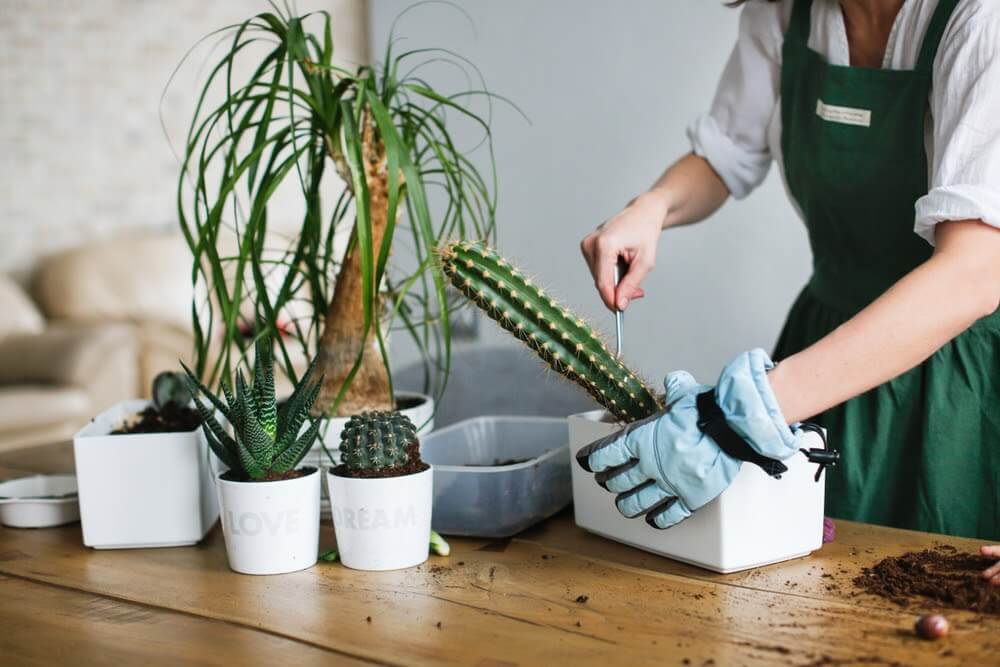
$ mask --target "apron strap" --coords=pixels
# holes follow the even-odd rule
[[[812,0],[795,0],[792,11],[789,26],[786,32],[786,37],[794,37],[799,39],[802,44],[808,44],[811,27],[811,16]]]
[[[955,8],[960,0],[939,0],[937,7],[932,17],[923,41],[916,69],[922,72],[931,73],[941,40]]]

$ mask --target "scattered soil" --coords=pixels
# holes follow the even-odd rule
[[[469,463],[464,465],[464,467],[488,467],[509,466],[516,465],[530,461],[532,458],[524,458],[522,459],[496,459],[491,463]]]
[[[963,553],[948,545],[942,545],[931,549],[887,558],[870,568],[866,568],[854,580],[855,586],[870,594],[889,599],[903,606],[938,606],[989,614],[1000,615],[1000,589],[981,577],[981,572],[996,561],[978,554]]]
[[[148,407],[130,419],[126,420],[119,428],[111,431],[111,435],[132,434],[176,433],[193,431],[201,426],[201,420],[197,412],[189,407],[168,404],[159,410],[152,406]]]
[[[353,478],[390,478],[418,473],[428,469],[429,465],[420,459],[418,442],[408,443],[405,448],[408,456],[407,462],[403,466],[390,467],[374,470],[354,470],[342,463],[331,470],[337,476]]]
[[[262,479],[248,479],[241,475],[238,471],[230,470],[222,475],[221,479],[228,481],[252,483],[265,482],[280,481],[302,477],[316,471],[315,467],[303,467],[298,469],[281,473],[272,472]]]

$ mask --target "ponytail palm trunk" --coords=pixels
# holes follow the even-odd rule
[[[394,410],[394,404],[388,370],[380,351],[374,327],[365,328],[365,293],[363,287],[363,269],[355,230],[336,281],[333,298],[324,322],[317,358],[319,369],[324,378],[318,404],[328,410],[336,404],[336,415],[350,415],[373,410]],[[370,122],[365,122],[362,136],[362,159],[368,195],[372,245],[380,248],[385,238],[388,219],[389,190],[384,144],[377,138]],[[353,379],[349,379],[359,357],[360,361]],[[346,390],[338,403],[338,395],[346,385]]]
[[[360,66],[355,72],[334,65],[331,17],[323,12],[301,17],[289,16],[276,7],[220,32],[227,50],[210,68],[188,132],[178,190],[179,222],[194,256],[192,279],[197,297],[192,309],[196,351],[194,372],[209,387],[232,377],[257,339],[273,339],[278,370],[294,383],[307,360],[315,359],[324,381],[313,410],[315,414],[340,415],[394,407],[385,332],[409,335],[423,355],[427,391],[441,391],[450,366],[449,294],[433,249],[448,239],[490,239],[494,230],[495,193],[489,125],[465,105],[476,96],[490,105],[494,96],[481,89],[442,94],[421,79],[425,66],[447,60],[464,69],[468,62],[448,52],[423,48],[395,55],[391,37],[381,67]],[[479,144],[490,167],[487,180],[451,136],[455,118],[479,128],[484,135]],[[294,189],[305,205],[300,221],[279,220],[289,207],[272,199],[276,192]],[[330,206],[329,174],[331,167],[345,184]],[[440,193],[433,217],[427,200],[434,189]]]

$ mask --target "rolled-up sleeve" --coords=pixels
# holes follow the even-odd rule
[[[936,224],[953,220],[980,220],[1000,229],[1000,11],[993,3],[968,2],[958,9],[944,36],[935,64],[933,88],[930,101],[933,142],[929,192],[916,202],[915,233],[934,245]]]
[[[705,158],[737,199],[745,197],[765,179],[773,159],[768,146],[768,127],[778,99],[780,75],[780,52],[782,37],[779,3],[749,2],[742,8],[738,39],[722,74],[710,111],[695,120],[688,128],[688,136],[695,154]]]

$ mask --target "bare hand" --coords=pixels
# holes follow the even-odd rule
[[[625,310],[630,301],[645,296],[640,284],[655,265],[656,248],[667,209],[666,203],[656,195],[644,194],[634,200],[621,212],[609,220],[597,230],[585,237],[581,243],[581,250],[592,274],[597,289],[605,305],[612,310]],[[614,273],[619,255],[629,263],[629,271],[621,280],[616,291],[614,284]]]
[[[1000,545],[992,546],[981,546],[981,553],[985,556],[998,559],[998,562],[984,571],[983,570],[982,576],[987,579],[994,585],[1000,585]]]

